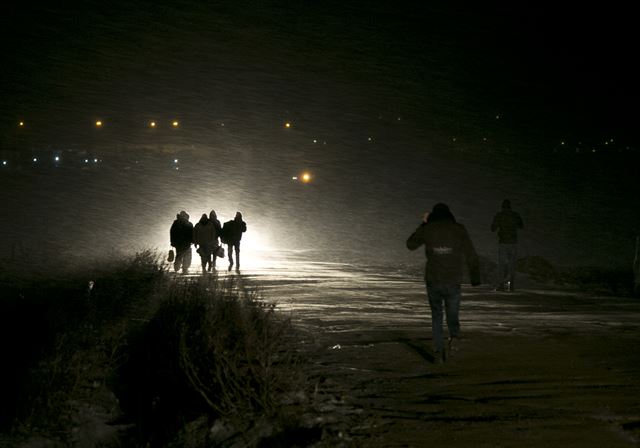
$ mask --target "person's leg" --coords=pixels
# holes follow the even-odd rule
[[[240,243],[238,240],[238,242],[234,244],[235,249],[236,261],[236,269],[240,269]]]
[[[444,297],[444,301],[447,324],[447,326],[450,338],[455,338],[459,336],[460,329],[459,314],[461,291],[459,286],[452,286],[447,288],[447,293]]]
[[[190,246],[184,250],[184,253],[182,267],[182,271],[185,275],[187,273],[192,261],[192,251]]]
[[[434,356],[439,357],[441,359],[444,347],[443,338],[443,298],[441,289],[437,287],[427,285],[427,293],[431,311],[432,331],[433,340]]]
[[[508,278],[508,255],[506,245],[503,244],[499,244],[498,249],[498,267],[497,283],[496,287],[500,290],[504,288]]]
[[[207,254],[205,246],[201,244],[197,251],[197,252],[200,257],[201,261],[202,273],[206,272],[207,258]]]
[[[509,249],[509,290],[513,291],[516,272],[517,254],[517,247],[514,243]]]
[[[217,255],[218,245],[214,243],[214,246],[212,250],[210,255],[209,266],[209,271],[214,270],[216,269],[216,265]]]
[[[184,250],[185,249],[176,247],[176,253],[174,263],[174,271],[177,272],[179,271],[182,265],[183,261],[184,254]]]
[[[228,254],[229,266],[228,270],[229,269],[230,271],[233,266],[233,244],[230,243],[228,244],[227,245]]]

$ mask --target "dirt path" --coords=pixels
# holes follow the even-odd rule
[[[429,317],[422,285],[415,280],[353,271],[341,276],[328,269],[324,272],[288,281],[258,275],[269,297],[277,297],[282,309],[289,310],[298,324],[315,335],[321,349],[316,359],[318,372],[325,377],[324,390],[337,396],[344,412],[357,416],[344,431],[343,436],[348,445],[421,447],[445,444],[449,447],[520,447],[524,446],[627,447],[637,446],[640,439],[640,301],[630,299],[592,296],[583,293],[527,289],[513,293],[495,293],[486,288],[464,290],[461,316],[464,335],[460,347],[444,365],[432,364]]]

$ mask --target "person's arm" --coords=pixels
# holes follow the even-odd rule
[[[424,227],[427,223],[422,223],[413,233],[406,242],[406,247],[410,250],[416,250],[425,243],[423,233]]]
[[[175,247],[175,225],[172,225],[170,229],[170,244],[171,246]]]
[[[491,231],[494,232],[498,229],[499,225],[498,222],[498,218],[499,214],[496,214],[494,217],[493,221],[491,225]]]
[[[463,231],[463,251],[467,264],[469,271],[471,284],[474,286],[477,286],[481,284],[480,268],[479,263],[479,258],[472,242],[466,228],[462,227]]]
[[[247,231],[247,227],[245,222],[243,220],[241,228],[243,233]]]

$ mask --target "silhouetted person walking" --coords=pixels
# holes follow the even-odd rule
[[[242,213],[237,212],[234,219],[226,222],[223,227],[222,232],[224,237],[224,241],[228,247],[229,270],[231,270],[234,264],[233,261],[233,249],[235,249],[236,263],[236,270],[240,270],[240,242],[243,234],[247,229],[246,223],[242,219]]]
[[[524,228],[523,221],[519,214],[511,210],[511,205],[509,199],[505,199],[502,203],[502,210],[496,214],[491,225],[491,232],[497,231],[499,240],[498,251],[498,269],[496,289],[501,290],[513,291],[514,287],[515,273],[515,269],[517,258],[517,231]]]
[[[206,214],[203,214],[193,230],[193,243],[197,246],[197,251],[201,258],[202,271],[206,273],[207,267],[210,271],[212,268],[212,257],[215,261],[215,257],[214,250],[217,246],[217,235],[214,223],[210,220]]]
[[[176,272],[182,269],[183,273],[187,273],[191,263],[191,245],[193,241],[193,226],[191,222],[189,222],[189,216],[185,211],[181,211],[177,216],[177,218],[173,223],[170,230],[170,238],[171,246],[175,247],[176,253],[174,265],[174,269]]]
[[[216,212],[212,209],[209,214],[209,220],[213,223],[215,231],[214,244],[212,255],[212,264],[210,267],[210,271],[212,267],[212,269],[216,269],[217,252],[220,245],[219,239],[222,235],[222,227],[220,221],[218,220]]]
[[[443,334],[443,307],[446,318],[449,335],[448,344],[449,351],[453,349],[460,332],[459,315],[459,310],[461,295],[461,284],[463,276],[463,260],[466,261],[470,274],[471,284],[475,286],[480,284],[479,260],[466,228],[457,222],[446,204],[438,203],[433,208],[431,213],[425,216],[423,222],[409,238],[406,243],[408,250],[415,250],[424,244],[426,258],[425,277],[427,294],[431,311],[434,357],[434,362],[441,363],[445,358]]]

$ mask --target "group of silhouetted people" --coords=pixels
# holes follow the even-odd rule
[[[222,244],[226,244],[229,263],[228,270],[232,269],[234,265],[234,251],[236,271],[240,269],[240,244],[243,234],[248,229],[242,218],[242,214],[237,212],[234,219],[226,222],[222,226],[213,209],[208,216],[204,213],[194,227],[189,220],[189,215],[184,211],[179,212],[170,229],[170,244],[175,248],[174,265],[174,270],[187,273],[192,261],[192,253],[191,244],[195,246],[200,257],[203,272],[216,270],[216,258],[224,258],[224,249]]]
[[[465,262],[469,270],[471,285],[476,286],[481,284],[479,259],[465,226],[458,223],[447,205],[443,203],[437,203],[430,212],[426,213],[421,224],[411,235],[406,243],[408,249],[415,250],[424,244],[426,257],[425,278],[428,299],[431,311],[434,357],[434,363],[441,363],[456,348],[460,331],[459,312],[463,274],[463,266]],[[517,231],[524,228],[523,221],[519,214],[513,211],[509,200],[505,199],[502,204],[502,210],[496,214],[491,225],[491,231],[498,233],[499,242],[498,251],[498,275],[495,289],[501,291],[514,291],[515,267],[517,256]],[[444,342],[443,319],[445,315],[449,336],[446,352]]]

